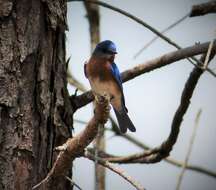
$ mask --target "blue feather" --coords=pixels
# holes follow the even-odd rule
[[[122,80],[121,77],[120,72],[116,64],[113,62],[111,65],[112,70],[112,74],[117,82],[119,86],[121,88],[122,94],[123,92]]]
[[[122,95],[122,103],[126,111],[127,113],[128,111],[125,105],[125,100],[124,96],[123,89],[122,81],[120,72],[116,64],[113,62],[111,65],[111,70],[112,74],[115,79],[117,83],[120,88]]]

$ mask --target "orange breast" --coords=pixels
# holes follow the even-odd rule
[[[102,81],[104,81],[111,80],[112,76],[110,69],[110,64],[106,59],[102,58],[91,58],[88,63],[87,66],[87,70],[88,76],[92,79],[97,78]]]
[[[112,98],[111,103],[113,107],[117,110],[120,110],[122,105],[122,94],[120,89],[113,76],[112,77],[111,68],[110,62],[105,59],[101,58],[91,58],[86,66],[86,70],[91,87],[93,91],[94,92],[98,94],[108,93]]]

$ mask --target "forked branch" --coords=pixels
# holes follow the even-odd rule
[[[144,152],[131,155],[127,156],[115,156],[117,157],[108,156],[105,160],[116,163],[155,163],[160,161],[168,156],[173,147],[177,140],[180,129],[181,123],[183,121],[183,117],[187,110],[190,104],[190,100],[192,96],[194,90],[200,77],[204,71],[201,65],[201,68],[199,68],[195,67],[191,73],[185,85],[184,90],[183,90],[181,99],[180,104],[174,116],[171,127],[171,131],[167,139],[160,146],[150,150],[148,150]],[[212,52],[210,56],[209,61],[214,57],[215,53],[215,52],[216,51]],[[205,55],[201,57],[201,62],[205,62],[206,55]]]
[[[97,160],[98,163],[103,166],[107,168],[116,173],[122,177],[132,185],[138,190],[144,190],[144,189],[141,185],[141,184],[136,181],[130,176],[126,174],[126,172],[121,169],[117,167],[112,165],[112,164],[107,161],[100,158],[98,158],[96,159],[94,155],[87,151],[86,151],[84,155],[84,157],[85,157],[95,162]]]
[[[56,148],[56,150],[60,151],[58,156],[52,168],[44,180],[43,180],[32,188],[35,189],[42,185],[46,184],[51,178],[56,178],[62,176],[64,176],[66,172],[71,166],[73,160],[83,154],[84,150],[93,140],[96,137],[98,129],[98,125],[106,123],[107,119],[108,119],[110,107],[109,105],[110,97],[106,95],[102,96],[98,96],[96,103],[95,112],[93,117],[89,122],[86,127],[81,133],[76,136],[72,138],[69,138],[63,145]]]

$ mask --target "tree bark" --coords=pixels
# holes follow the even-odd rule
[[[212,13],[216,13],[216,1],[209,1],[209,2],[196,5],[193,6],[190,13],[190,17],[201,16]]]
[[[63,0],[45,0],[41,1],[29,0],[19,0],[15,1],[5,0],[0,0],[0,190],[29,190],[34,185],[46,176],[54,161],[56,156],[53,152],[54,147],[60,145],[65,142],[67,138],[71,136],[71,128],[73,111],[70,105],[69,96],[66,87],[66,69],[65,56],[66,2]],[[49,182],[50,183],[41,189],[71,189],[70,184],[63,177]],[[67,174],[71,174],[70,170]]]

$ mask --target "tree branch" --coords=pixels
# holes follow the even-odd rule
[[[127,70],[122,73],[122,80],[125,82],[134,78],[138,76],[147,72],[149,72],[159,68],[175,62],[185,58],[197,55],[204,53],[206,53],[208,50],[209,44],[212,42],[209,42],[205,43],[199,44],[192,46],[188,47],[183,49],[171,52],[152,60],[148,61],[143,64],[137,66],[131,69]],[[216,49],[216,40],[214,40],[213,47],[214,52]]]
[[[134,78],[140,75],[154,70],[167,65],[175,62],[188,57],[197,55],[208,52],[207,51],[209,46],[209,41],[205,43],[199,44],[192,46],[179,50],[171,52],[157,58],[151,60],[139,65],[134,67],[134,68],[127,70],[122,73],[121,74],[123,82],[125,82]],[[71,98],[71,102],[74,109],[75,110],[76,110],[86,105],[91,102],[94,98],[94,97],[91,91],[88,91],[74,98]],[[216,51],[216,40],[214,40],[212,51]]]
[[[111,170],[116,173],[122,177],[126,180],[138,190],[144,190],[144,188],[136,181],[131,177],[126,174],[122,169],[115,167],[110,163],[107,161],[100,158],[95,159],[94,155],[86,151],[84,155],[84,157],[85,157],[93,161],[96,161],[97,160],[98,163],[103,166]]]
[[[151,150],[148,150],[144,152],[126,156],[113,157],[111,156],[107,158],[106,159],[111,162],[118,163],[155,163],[160,161],[169,155],[169,154],[177,140],[180,129],[181,122],[183,121],[183,117],[187,110],[190,104],[190,100],[197,83],[204,70],[202,68],[202,64],[200,68],[195,67],[191,73],[185,85],[184,90],[183,90],[180,104],[174,116],[173,121],[171,127],[171,131],[167,140],[163,142],[160,146],[155,148]],[[201,58],[201,62],[203,63],[207,55],[203,55]],[[209,61],[214,57],[215,53],[214,51],[210,56]]]
[[[79,82],[71,72],[68,68],[67,73],[67,82],[71,85],[75,87],[79,90],[83,92],[87,91],[87,90],[83,84]]]
[[[192,8],[190,15],[190,17],[199,16],[200,16],[211,13],[216,13],[216,1],[211,1],[209,2],[197,5],[194,5]]]
[[[125,139],[137,146],[145,150],[153,149],[149,146],[139,140],[135,138],[129,134],[120,134],[119,130],[114,130],[117,128],[111,129],[107,128],[105,129],[114,132],[116,135]],[[206,175],[210,177],[216,178],[216,174],[215,172],[205,168],[198,166],[190,164],[189,166],[189,163],[186,167],[186,169],[193,171],[198,172],[202,174]],[[168,157],[164,159],[164,161],[177,167],[183,167],[183,162],[176,160],[170,157]],[[115,155],[111,155],[103,151],[99,150],[98,152],[98,156],[102,158],[106,158],[111,156],[112,157],[116,156]],[[88,124],[87,123],[87,122],[80,120],[74,120],[74,121],[84,125]],[[91,148],[86,149],[93,154],[95,150]],[[114,122],[116,121],[110,121],[115,123],[114,124],[114,125],[118,125]],[[132,163],[127,163],[130,164],[134,164]]]
[[[97,4],[104,7],[108,8],[117,12],[131,19],[145,27],[151,31],[164,40],[173,46],[177,48],[180,48],[176,43],[164,35],[162,34],[156,29],[151,26],[147,23],[135,16],[119,8],[113,6],[109,4],[102,1],[96,0],[98,1],[92,0],[69,0],[66,2],[83,1],[95,4]]]
[[[179,45],[166,36],[164,35],[156,29],[151,26],[137,17],[123,10],[106,3],[98,0],[97,1],[93,0],[68,0],[68,2],[80,1],[84,1],[90,3],[97,4],[104,7],[108,8],[117,12],[124,15],[140,24],[148,29],[170,44],[178,49],[183,49]],[[194,60],[198,65],[199,61],[195,57],[191,57],[191,59],[187,58],[189,62],[195,66],[198,66],[191,60]],[[207,71],[215,77],[216,77],[216,75],[213,71],[208,68]]]
[[[71,184],[77,188],[77,189],[82,190],[80,186],[75,183],[72,179],[67,176],[64,177],[69,181],[70,181]]]
[[[42,185],[46,183],[52,178],[56,178],[65,174],[65,173],[71,166],[72,161],[77,157],[78,157],[83,154],[84,149],[89,145],[96,136],[97,135],[98,127],[99,124],[103,124],[107,121],[109,113],[110,108],[109,105],[109,99],[110,97],[106,95],[102,96],[100,96],[97,98],[94,117],[90,120],[87,126],[81,133],[74,137],[67,140],[66,143],[61,146],[55,149],[60,151],[60,152],[52,168],[44,180],[43,180],[38,184],[33,187],[33,189],[35,189]]]
[[[188,12],[186,15],[185,15],[181,18],[170,25],[163,30],[159,32],[163,34],[164,34],[168,31],[174,27],[179,24],[187,18],[188,18],[189,14]],[[157,35],[156,36],[152,38],[149,42],[144,45],[144,47],[143,47],[135,54],[133,58],[135,59],[146,49],[154,42],[160,37]]]
[[[188,164],[189,159],[192,151],[192,149],[196,135],[197,130],[200,117],[201,113],[201,109],[200,109],[197,114],[195,121],[195,123],[193,131],[191,137],[190,142],[186,156],[182,169],[182,170],[179,176],[177,184],[176,190],[180,190],[181,184],[183,177],[184,174],[187,166]]]
[[[186,169],[194,171],[207,175],[211,177],[216,178],[216,173],[213,171],[211,171],[202,167],[194,165],[188,165],[187,164]],[[147,150],[152,149],[152,148],[138,140],[132,137],[131,135],[127,134],[122,134],[124,135],[119,135],[122,137],[133,143],[139,147],[145,149],[143,150]],[[164,161],[171,164],[176,166],[177,167],[181,167],[183,166],[183,162],[178,161],[169,157],[168,157],[164,159]]]

